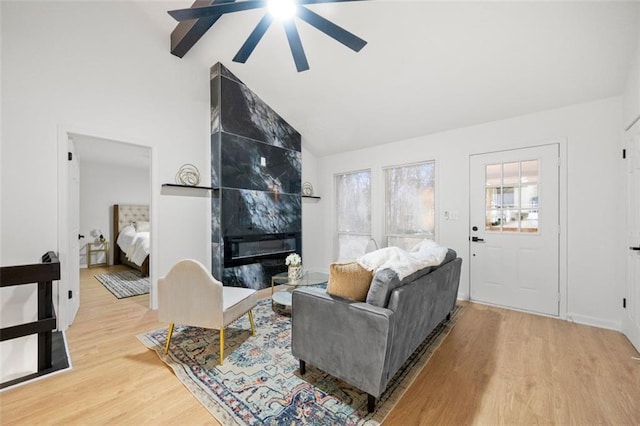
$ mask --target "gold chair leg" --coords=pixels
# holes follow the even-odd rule
[[[165,348],[165,356],[168,352],[172,335],[174,328],[174,323],[170,323],[168,331],[166,343]]]
[[[255,335],[255,329],[254,320],[252,312],[252,310],[249,310],[248,313],[251,327],[252,333],[252,335]]]
[[[223,363],[224,355],[224,327],[222,330],[221,328],[219,332],[220,334],[220,365],[224,364]]]

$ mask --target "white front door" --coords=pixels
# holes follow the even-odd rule
[[[623,331],[638,351],[640,351],[640,124],[636,124],[636,131],[630,130],[626,136],[627,143],[626,150],[628,169],[628,234],[627,241],[629,249],[628,254],[628,282],[626,296],[626,306],[623,324]]]
[[[539,146],[470,156],[470,299],[477,301],[516,309],[558,316],[559,309],[559,144]]]
[[[79,181],[80,177],[79,164],[75,147],[73,140],[69,137],[68,144],[68,151],[70,154],[70,159],[67,164],[68,176],[68,239],[69,243],[66,268],[68,281],[67,290],[67,294],[59,295],[67,301],[67,325],[72,324],[77,314],[79,307],[80,293],[79,278],[79,242],[80,238],[79,229]]]

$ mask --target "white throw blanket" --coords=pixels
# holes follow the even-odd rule
[[[425,267],[439,265],[444,259],[447,253],[448,249],[439,245],[432,240],[423,240],[408,252],[398,247],[387,247],[366,254],[357,259],[358,264],[364,268],[374,273],[379,270],[388,268],[396,272],[400,280]]]
[[[147,256],[150,252],[150,232],[136,232],[134,226],[128,225],[122,229],[117,239],[117,243],[125,254],[128,260],[139,266],[141,266]]]

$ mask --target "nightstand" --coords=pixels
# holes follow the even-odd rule
[[[97,242],[87,244],[87,266],[88,268],[100,266],[109,266],[109,244],[108,240],[103,242]],[[104,261],[99,263],[98,262],[100,259],[100,253],[104,253]],[[94,255],[97,262],[92,262]]]

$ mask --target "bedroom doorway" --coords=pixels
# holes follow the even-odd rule
[[[59,252],[62,266],[57,298],[58,330],[65,330],[72,324],[80,307],[80,269],[114,264],[113,254],[116,241],[113,232],[113,205],[123,203],[146,205],[151,211],[152,201],[152,150],[150,146],[129,143],[114,139],[94,136],[87,133],[61,130],[59,136],[60,157],[66,161],[60,163],[59,185]]]

